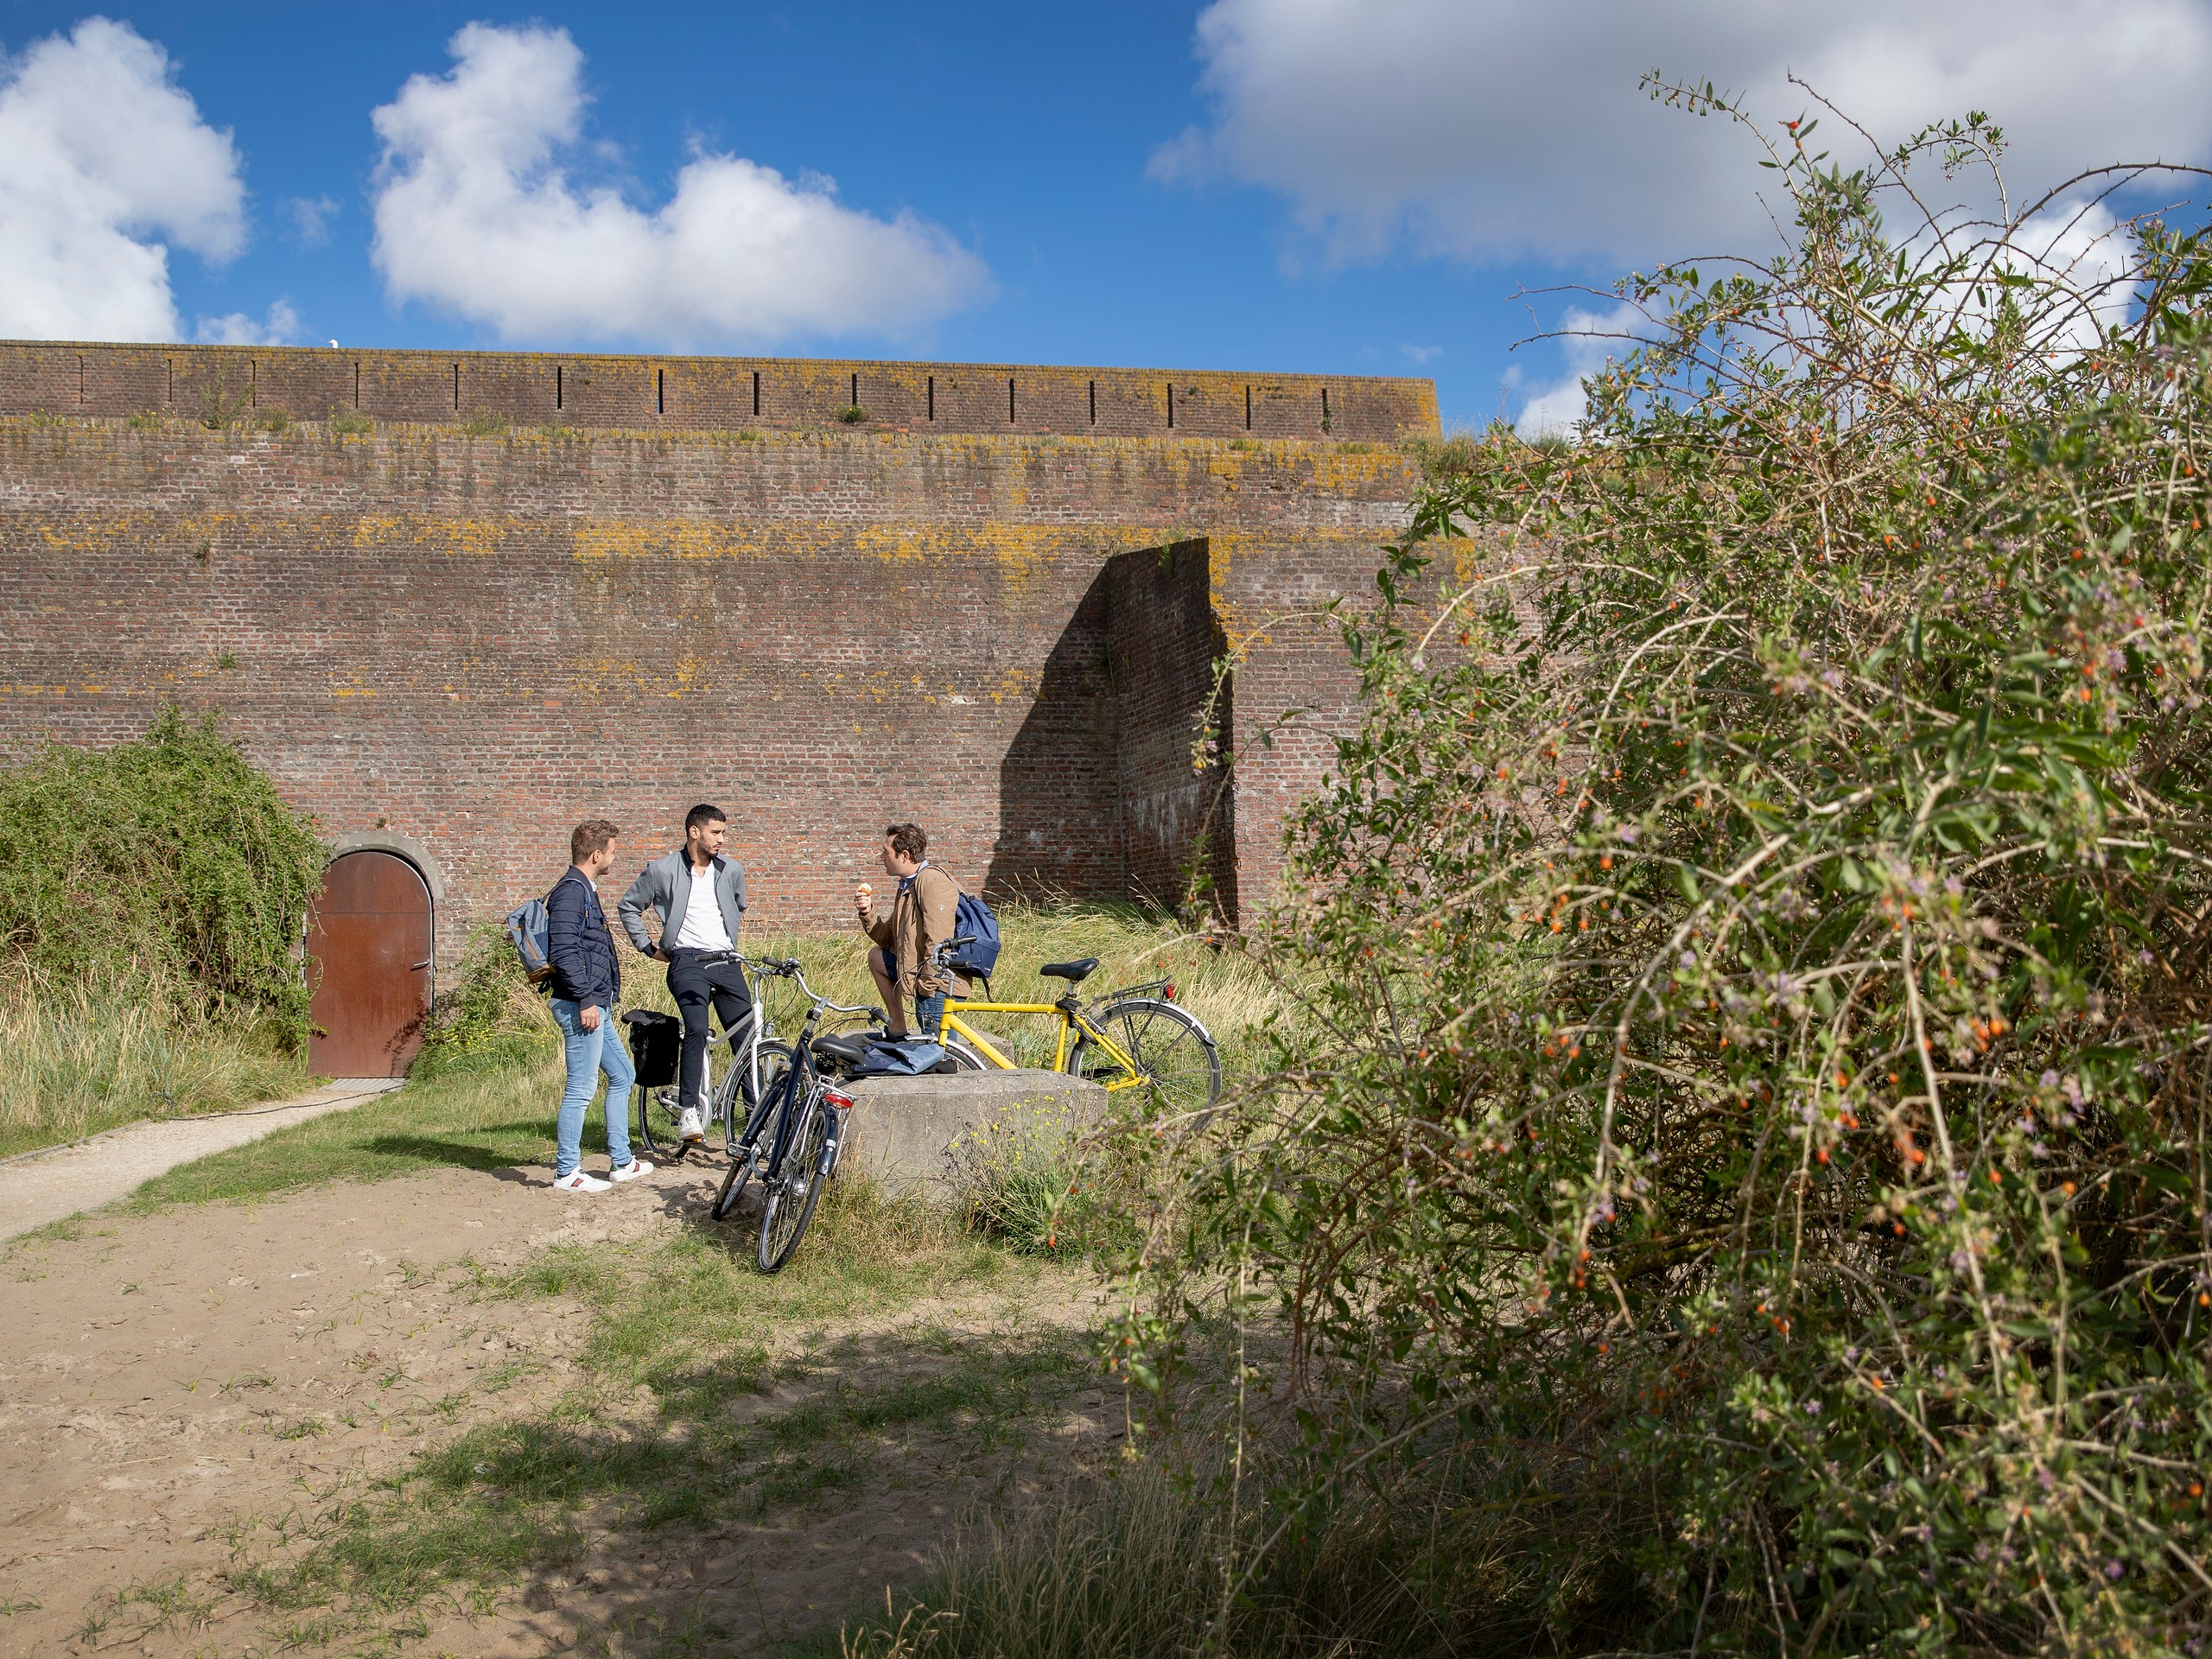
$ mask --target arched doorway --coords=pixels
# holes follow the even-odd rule
[[[402,1076],[421,1042],[421,1018],[429,1004],[434,916],[431,890],[415,864],[392,852],[365,849],[343,854],[330,861],[311,922],[307,950],[318,967],[311,1007],[310,1065],[332,1077]]]

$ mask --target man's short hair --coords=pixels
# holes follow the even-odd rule
[[[887,825],[885,835],[893,851],[900,856],[918,862],[925,856],[928,842],[926,832],[918,825],[910,823],[899,823]]]
[[[572,863],[580,866],[603,849],[620,833],[617,825],[608,820],[594,819],[578,823],[572,831],[570,846]]]
[[[687,833],[694,828],[717,822],[727,822],[727,814],[721,809],[713,804],[701,803],[692,807],[685,817],[684,828]]]

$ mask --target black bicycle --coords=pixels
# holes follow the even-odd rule
[[[764,1194],[758,1249],[758,1262],[764,1274],[779,1272],[795,1252],[841,1154],[853,1097],[834,1086],[827,1070],[842,1071],[857,1052],[849,1039],[818,1034],[824,1014],[884,1019],[881,1009],[836,1004],[812,991],[795,959],[764,959],[757,972],[791,979],[810,1006],[798,1039],[791,1045],[760,1044],[760,1096],[731,1152],[731,1165],[709,1211],[715,1221],[733,1216],[751,1180],[759,1177]]]

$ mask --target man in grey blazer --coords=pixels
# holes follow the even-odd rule
[[[683,1029],[679,1077],[679,1136],[687,1142],[703,1140],[705,1052],[710,1038],[709,1006],[728,1032],[750,1007],[751,997],[741,965],[735,958],[740,922],[746,903],[743,868],[721,853],[727,832],[726,816],[712,804],[692,807],[685,820],[685,846],[647,865],[618,904],[618,914],[632,944],[642,953],[667,963],[667,984],[682,1015]],[[658,911],[662,928],[658,945],[648,938],[642,918],[648,909]]]

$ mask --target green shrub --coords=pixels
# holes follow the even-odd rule
[[[451,988],[437,995],[424,1027],[423,1044],[410,1074],[421,1079],[463,1070],[510,1067],[541,1060],[559,1049],[561,1039],[543,994],[529,982],[501,924],[486,924],[473,929]]]
[[[275,1019],[295,1042],[304,1038],[308,996],[299,952],[307,908],[319,887],[324,856],[309,818],[289,809],[268,778],[219,733],[213,717],[191,723],[172,708],[157,717],[144,738],[94,753],[53,744],[24,764],[0,772],[0,956],[15,958],[15,969],[59,983],[110,987],[126,997],[154,996],[212,1014]]]
[[[497,410],[483,410],[473,413],[460,423],[458,429],[462,435],[474,437],[502,436],[511,430],[512,423],[509,416]]]
[[[1623,285],[1652,343],[1594,380],[1582,444],[1529,447],[1500,433],[1433,480],[1382,574],[1380,610],[1348,627],[1370,713],[1296,823],[1273,950],[1306,965],[1309,1014],[1275,1080],[1219,1119],[1183,1200],[1166,1204],[1151,1237],[1159,1300],[1124,1328],[1139,1382],[1171,1376],[1182,1307],[1223,1286],[1267,1286],[1291,1319],[1292,1351],[1272,1378],[1310,1425],[1316,1483],[1454,1451],[1563,1565],[1599,1553],[1631,1571],[1638,1605],[1621,1647],[1784,1653],[2195,1652],[2212,1632],[2207,1053],[2212,1044],[2212,743],[2204,693],[2212,423],[2212,249],[2150,223],[2073,270],[2037,262],[2055,225],[1883,228],[1916,162],[1994,168],[1995,135],[1976,117],[1844,174],[1796,140],[1770,156],[1797,213],[1787,251],[1718,272],[1671,267]]]
[[[371,417],[359,411],[345,410],[332,413],[327,422],[328,430],[334,434],[346,435],[365,435],[373,432],[374,423]]]

